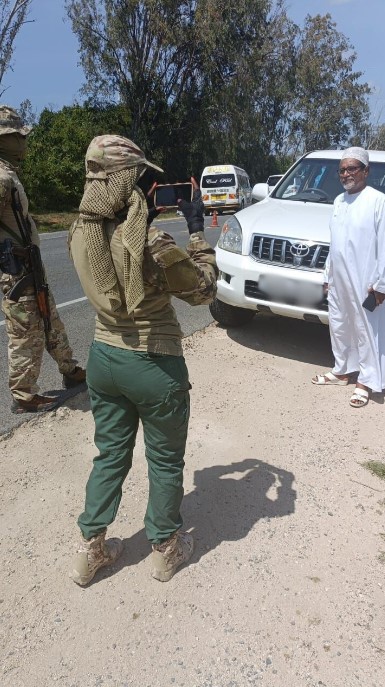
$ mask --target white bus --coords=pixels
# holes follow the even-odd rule
[[[225,210],[231,210],[235,211],[240,210],[252,203],[252,190],[248,174],[242,169],[233,165],[214,165],[205,167],[202,174],[200,185],[206,216],[215,210],[220,214]]]

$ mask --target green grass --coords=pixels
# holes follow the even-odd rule
[[[43,233],[67,230],[78,216],[77,212],[60,212],[58,213],[47,213],[37,214],[33,213],[32,216],[37,226],[38,231]]]
[[[371,473],[375,475],[381,479],[385,479],[385,463],[383,463],[379,461],[368,461],[361,464],[371,472]]]
[[[71,225],[78,216],[79,212],[72,212],[39,213],[32,213],[32,216],[37,226],[38,232],[45,233],[60,231],[68,231]],[[161,213],[156,219],[166,221],[172,219],[184,219],[176,215],[176,211],[172,210],[172,211]]]

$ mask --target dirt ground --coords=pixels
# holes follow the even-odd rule
[[[126,482],[121,508],[109,534],[124,538],[124,553],[112,570],[103,569],[87,589],[78,588],[67,576],[78,535],[76,519],[83,505],[84,488],[94,454],[92,417],[85,392],[54,412],[24,425],[0,442],[1,462],[1,666],[3,687],[241,687],[379,687],[385,683],[384,537],[385,483],[361,466],[366,459],[384,460],[384,399],[378,395],[365,409],[351,409],[347,403],[353,387],[315,387],[309,382],[312,374],[329,369],[331,361],[326,327],[278,319],[254,321],[242,330],[226,331],[213,325],[185,340],[185,354],[193,387],[191,422],[186,458],[184,516],[185,528],[193,531],[197,547],[190,564],[179,571],[171,581],[163,585],[150,577],[150,550],[143,528],[147,483],[142,437],[139,433],[132,472]]]

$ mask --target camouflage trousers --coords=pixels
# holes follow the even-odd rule
[[[44,349],[46,345],[43,322],[39,313],[33,288],[28,287],[17,302],[8,299],[7,294],[18,279],[8,274],[3,274],[0,279],[0,283],[4,296],[2,304],[8,338],[9,387],[13,397],[18,400],[30,400],[38,392],[39,388],[37,383],[41,367]],[[72,372],[76,365],[64,326],[58,314],[54,300],[50,293],[51,329],[49,333],[49,354],[57,364],[61,374],[67,374]]]

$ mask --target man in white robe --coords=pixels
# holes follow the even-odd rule
[[[328,293],[330,334],[335,363],[333,370],[312,379],[313,384],[327,385],[334,384],[343,385],[348,384],[351,374],[359,371],[355,391],[349,402],[352,407],[362,407],[368,403],[370,391],[381,392],[385,386],[385,195],[366,185],[369,169],[369,154],[364,148],[354,147],[344,151],[341,158],[339,171],[340,179],[345,191],[335,199],[330,227],[331,231],[330,251],[325,270],[324,286]],[[371,312],[361,305],[370,292],[374,293],[375,309]]]

